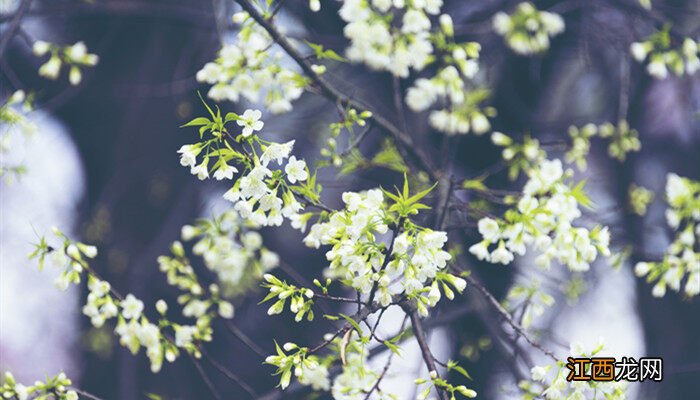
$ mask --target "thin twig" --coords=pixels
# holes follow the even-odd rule
[[[212,395],[215,399],[220,400],[221,398],[220,394],[219,394],[214,385],[209,378],[200,363],[195,357],[190,354],[190,358],[196,369],[198,373],[206,385],[208,389]]]
[[[511,314],[503,308],[496,298],[476,279],[468,274],[465,278],[470,284],[476,287],[478,291],[482,293],[493,307],[501,316],[514,330],[517,334],[521,336],[531,345],[555,361],[558,360],[556,356],[533,339],[530,336],[524,328],[514,320]]]
[[[243,332],[234,324],[231,322],[226,322],[226,327],[229,332],[243,343],[259,356],[263,358],[267,357],[267,353],[261,348],[249,337]]]

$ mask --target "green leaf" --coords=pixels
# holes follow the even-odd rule
[[[470,375],[463,367],[459,366],[456,362],[452,361],[448,361],[448,370],[453,370],[459,373],[465,377],[470,380],[474,380],[473,379]]]
[[[593,209],[594,204],[593,202],[584,191],[584,187],[586,183],[585,179],[578,183],[575,187],[571,189],[571,194],[578,202],[580,204],[584,207],[589,209]]]
[[[384,341],[383,344],[388,348],[395,354],[400,357],[401,355],[399,346],[388,341]]]
[[[185,124],[180,126],[180,128],[185,127],[194,126],[198,126],[207,125],[211,123],[212,122],[208,119],[204,117],[197,117],[199,118],[194,118],[194,119]]]
[[[488,189],[483,182],[483,178],[474,178],[476,179],[465,180],[462,184],[462,188],[465,189],[470,190],[485,191]]]
[[[351,317],[341,313],[342,314],[338,314],[342,317],[357,331],[360,336],[362,335],[362,330],[358,323]]]

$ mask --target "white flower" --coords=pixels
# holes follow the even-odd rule
[[[320,11],[321,6],[320,1],[321,0],[310,0],[309,3],[309,7],[311,11],[316,12]]]
[[[506,265],[513,261],[514,257],[512,253],[507,250],[504,245],[500,245],[497,249],[491,253],[491,263],[501,263],[504,265]]]
[[[87,54],[87,48],[83,42],[78,42],[66,49],[66,54],[71,60],[80,62]]]
[[[45,77],[49,79],[56,79],[60,71],[62,63],[59,57],[53,55],[48,61],[39,68],[39,75]]]
[[[403,24],[400,30],[404,33],[415,33],[428,30],[430,29],[430,21],[426,15],[422,12],[414,9],[409,9],[404,15],[402,20]]]
[[[196,175],[197,176],[199,180],[204,180],[208,178],[209,176],[207,162],[209,160],[204,160],[201,164],[191,167],[190,172],[192,175]]]
[[[213,177],[217,180],[229,179],[233,179],[233,174],[238,172],[237,168],[234,167],[229,165],[224,162],[223,162],[215,172]]]
[[[220,316],[224,318],[229,319],[233,318],[234,314],[234,309],[233,305],[229,302],[225,301],[223,301],[219,303],[218,311]]]
[[[16,384],[14,388],[17,396],[18,400],[27,400],[29,395],[28,390],[24,385],[20,384]]]
[[[181,326],[176,328],[175,343],[177,347],[186,347],[192,343],[194,334],[197,332],[197,328],[193,326]]]
[[[635,42],[633,43],[632,43],[630,47],[630,51],[633,57],[636,61],[641,62],[647,57],[648,53],[647,46],[643,43]]]
[[[686,183],[683,178],[673,173],[667,175],[666,191],[666,195],[670,204],[674,206],[678,206],[682,201],[690,196],[690,189]]]
[[[478,223],[478,229],[482,236],[487,240],[491,242],[497,241],[500,237],[500,229],[497,221],[487,217],[488,218],[482,218]]]
[[[47,53],[50,49],[50,43],[40,40],[38,40],[34,42],[33,47],[33,53],[37,56],[42,56]]]
[[[142,345],[147,348],[151,348],[155,346],[159,345],[160,334],[160,330],[156,325],[148,323],[141,326],[138,332],[138,338]]]
[[[654,60],[647,65],[647,72],[652,76],[658,79],[664,79],[668,76],[668,72],[667,68],[665,64],[662,60]]]
[[[499,12],[494,15],[493,21],[493,25],[494,29],[498,34],[502,35],[506,33],[511,29],[512,25],[511,19],[505,12]]]
[[[540,382],[544,382],[549,368],[547,367],[536,366],[531,369],[531,375],[533,380]]]
[[[471,119],[471,127],[473,132],[478,135],[486,132],[491,128],[489,121],[486,116],[480,113],[475,113]]]
[[[634,269],[635,275],[639,277],[645,276],[650,270],[651,268],[650,264],[646,262],[639,262],[635,265]]]
[[[140,317],[143,310],[144,306],[143,302],[131,294],[128,294],[125,299],[121,304],[122,308],[122,316],[126,319],[136,319]]]
[[[164,315],[167,311],[168,307],[167,303],[162,299],[158,300],[155,305],[156,309],[159,313]]]
[[[295,156],[291,156],[285,168],[285,172],[290,183],[294,184],[298,181],[305,181],[308,177],[308,173],[306,170],[306,166],[305,161],[301,160],[297,160]]]
[[[272,143],[264,152],[260,158],[262,165],[267,166],[270,161],[276,161],[278,165],[281,165],[284,159],[286,159],[290,154],[294,146],[295,140],[293,140],[283,144],[276,143]]]
[[[182,166],[188,167],[194,167],[196,163],[196,157],[202,149],[197,145],[183,145],[178,151],[181,155],[180,162]]]
[[[469,252],[476,256],[479,260],[484,260],[488,261],[490,258],[488,247],[485,241],[483,241],[473,245],[469,248]]]
[[[655,284],[652,290],[652,296],[658,298],[664,297],[664,296],[666,292],[666,283],[661,280]]]
[[[695,296],[700,294],[700,272],[696,272],[689,275],[685,288],[685,291],[688,296]]]
[[[262,115],[261,111],[248,109],[243,114],[240,118],[236,121],[238,125],[243,127],[242,135],[246,137],[250,136],[255,131],[259,131],[263,128],[264,124],[260,119]]]

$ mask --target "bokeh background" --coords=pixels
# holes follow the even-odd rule
[[[0,92],[3,98],[17,89],[38,88],[40,110],[31,116],[41,129],[13,155],[27,164],[28,174],[12,185],[0,182],[0,370],[13,370],[18,378],[30,381],[64,369],[84,389],[107,399],[142,399],[148,392],[175,399],[207,398],[209,392],[186,359],[151,375],[145,355],[133,356],[115,340],[108,327],[95,331],[79,311],[86,288],[63,293],[53,288],[51,270],[40,274],[26,256],[33,239],[54,224],[101,249],[95,268],[123,293],[133,293],[150,305],[162,297],[173,302],[178,292],[166,285],[155,260],[178,237],[180,227],[198,217],[210,215],[225,206],[218,199],[226,187],[215,182],[202,183],[178,165],[177,148],[192,141],[191,133],[177,127],[204,111],[196,92],[208,90],[194,76],[236,32],[230,17],[237,9],[231,0],[132,0],[118,1],[36,0],[21,26],[31,38],[67,44],[82,40],[101,60],[76,88],[64,80],[46,81],[36,75],[40,63],[24,40],[12,40],[0,61]],[[643,148],[622,164],[608,158],[604,146],[594,146],[586,177],[599,213],[595,218],[612,226],[614,244],[634,244],[633,261],[647,254],[660,254],[670,239],[664,220],[663,188],[667,171],[700,179],[700,76],[653,80],[629,57],[629,43],[649,34],[655,22],[641,15],[634,0],[594,0],[536,1],[538,8],[564,13],[567,29],[544,55],[525,59],[510,52],[490,28],[493,13],[512,8],[517,1],[445,1],[444,11],[452,14],[458,37],[482,43],[481,74],[493,91],[490,103],[499,110],[493,127],[516,136],[529,133],[545,142],[564,139],[569,125],[617,121],[624,107],[630,124],[639,131]],[[613,355],[664,357],[664,382],[635,385],[633,399],[693,399],[700,393],[700,303],[670,292],[664,299],[652,299],[650,286],[632,276],[631,262],[614,271],[600,262],[586,276],[586,291],[577,303],[569,305],[559,289],[566,276],[534,274],[527,258],[512,268],[473,263],[488,288],[501,298],[514,281],[537,281],[557,296],[557,305],[546,313],[536,329],[550,338],[544,343],[563,355],[573,339],[591,344],[603,335]],[[498,317],[476,311],[486,307],[478,294],[469,291],[464,300],[443,305],[428,325],[437,354],[460,361],[475,379],[470,383],[485,399],[514,398],[513,380],[527,370],[513,360],[492,332]],[[273,352],[273,339],[312,344],[333,327],[329,323],[296,324],[287,316],[267,317],[259,291],[236,300],[235,325],[266,352]],[[309,160],[317,159],[323,135],[336,117],[335,106],[312,94],[303,95],[292,113],[274,117],[264,111],[265,131],[280,139],[295,138],[295,151]],[[336,1],[322,1],[321,13],[309,12],[307,1],[287,0],[277,21],[295,39],[305,39],[341,51],[346,46]],[[209,351],[266,398],[307,398],[304,390],[279,394],[271,367],[262,365],[262,358],[220,326]],[[327,74],[336,85],[394,119],[391,77],[359,65],[333,65]],[[323,253],[299,246],[301,235],[287,226],[264,232],[266,245],[280,254],[306,280],[319,276],[325,264]],[[320,177],[327,203],[338,204],[340,191],[393,185],[401,176],[390,170],[373,170],[342,178],[329,169]],[[454,140],[457,168],[467,177],[498,163],[500,154],[487,137],[469,136]],[[653,1],[654,15],[671,20],[678,31],[696,39],[700,30],[700,1]],[[625,209],[627,189],[632,182],[651,188],[658,195],[645,218],[633,217]],[[412,380],[424,372],[419,354],[409,350],[390,384],[410,399]],[[410,134],[436,158],[441,137],[427,126],[424,115],[409,114]],[[247,398],[244,391],[213,370],[206,371],[229,399]],[[2,0],[0,21],[5,25],[18,2]],[[371,135],[361,146],[368,156],[377,150],[381,135]],[[242,111],[248,104],[221,104],[225,110]],[[537,361],[540,355],[534,351],[527,356]]]

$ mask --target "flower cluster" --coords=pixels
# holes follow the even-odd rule
[[[564,171],[560,160],[544,160],[540,166],[527,171],[529,178],[523,190],[523,195],[517,203],[517,207],[507,210],[503,219],[484,218],[479,221],[478,228],[483,240],[471,246],[469,251],[480,259],[495,263],[508,264],[512,262],[515,254],[524,255],[528,246],[533,246],[542,253],[536,259],[536,266],[548,270],[552,260],[556,259],[573,271],[586,271],[599,255],[610,256],[609,243],[610,238],[608,228],[597,226],[592,230],[572,225],[581,215],[579,204],[588,205],[589,201],[585,195],[582,184],[573,187],[564,181],[574,173],[570,170]],[[488,248],[493,245],[493,250]]]
[[[447,261],[452,258],[443,248],[447,240],[446,233],[419,227],[404,217],[414,211],[402,208],[414,206],[421,197],[426,195],[429,190],[409,199],[406,186],[404,193],[398,196],[385,192],[396,203],[390,207],[385,204],[384,195],[380,189],[373,189],[363,193],[347,192],[343,193],[344,209],[330,214],[325,222],[317,221],[303,241],[307,246],[317,248],[325,244],[333,247],[325,254],[330,264],[325,273],[328,277],[341,280],[362,294],[372,296],[376,293],[381,306],[388,306],[395,295],[402,293],[417,300],[418,311],[423,315],[427,315],[427,307],[433,307],[440,299],[439,283],[450,299],[454,294],[447,284],[461,292],[467,284],[463,279],[445,272]],[[394,235],[388,245],[377,240],[378,236],[386,234],[390,223],[396,224]]]
[[[373,386],[379,377],[378,373],[368,367],[368,351],[357,340],[351,342],[346,349],[345,362],[343,366],[342,372],[335,377],[331,390],[334,399],[341,400],[350,400],[363,399]]]
[[[88,53],[86,45],[82,42],[78,42],[70,46],[60,46],[43,41],[39,40],[34,42],[33,47],[33,51],[36,56],[43,56],[50,53],[50,59],[39,68],[39,75],[52,80],[56,79],[59,75],[64,64],[69,67],[69,82],[73,85],[78,85],[82,79],[81,67],[94,67],[98,62],[99,58],[97,55]]]
[[[351,61],[361,62],[376,70],[386,70],[399,77],[408,77],[410,69],[422,70],[429,61],[434,49],[430,39],[432,25],[429,15],[439,15],[443,0],[425,0],[408,2],[401,0],[345,0],[339,12],[341,18],[348,23],[344,29],[344,33],[351,43],[345,53]]]
[[[697,296],[700,292],[700,183],[674,174],[669,174],[667,178],[666,191],[667,200],[670,207],[666,212],[666,218],[669,226],[677,232],[673,241],[669,246],[661,261],[655,262],[640,262],[635,265],[635,274],[640,277],[646,276],[647,283],[656,281],[652,291],[654,297],[664,297],[667,287],[676,292],[680,291],[682,280],[687,276],[684,291],[689,296]]]
[[[594,124],[588,124],[580,128],[572,125],[569,129],[569,134],[572,140],[572,146],[565,156],[565,160],[569,163],[575,162],[580,170],[585,170],[587,165],[586,159],[590,150],[590,141],[592,137],[597,136],[611,141],[608,147],[608,154],[622,163],[629,152],[638,152],[641,148],[641,144],[639,140],[637,131],[630,128],[627,122],[623,120],[616,126],[608,122],[598,126]]]
[[[222,284],[223,291],[228,296],[234,296],[242,293],[253,287],[262,279],[263,275],[278,266],[279,258],[277,254],[264,247],[261,235],[248,224],[233,210],[227,210],[220,215],[209,219],[203,219],[192,225],[186,225],[182,227],[181,236],[184,241],[195,241],[193,247],[193,253],[202,257],[205,265],[208,269],[216,273],[218,282]],[[162,269],[164,264],[172,263],[179,268],[192,269],[185,258],[181,264],[185,266],[179,267],[177,260],[166,258],[159,259]]]
[[[279,299],[268,309],[268,315],[280,314],[284,309],[287,299],[290,299],[290,311],[295,314],[295,319],[298,323],[306,316],[308,321],[313,321],[314,315],[312,308],[314,293],[312,289],[299,288],[293,285],[287,284],[269,273],[264,276],[265,282],[262,286],[268,289],[270,293],[263,299],[263,303],[275,298]]]
[[[648,206],[654,199],[654,192],[650,190],[643,187],[632,184],[629,188],[628,194],[630,207],[635,214],[642,216],[646,214]]]
[[[268,356],[264,362],[268,364],[273,365],[278,368],[276,374],[281,375],[280,380],[280,388],[285,389],[290,383],[293,374],[301,384],[310,386],[315,390],[327,390],[330,388],[329,373],[327,366],[319,360],[318,356],[308,355],[308,348],[300,347],[293,343],[285,343],[283,349],[276,343],[276,355]],[[289,354],[285,353],[286,350]]]
[[[519,4],[514,12],[509,15],[503,12],[499,12],[494,16],[493,23],[494,28],[497,33],[505,38],[509,47],[518,54],[527,55],[539,53],[546,51],[549,47],[551,38],[558,35],[564,31],[565,27],[564,21],[561,16],[555,13],[538,10],[532,3],[524,2]]]
[[[258,226],[280,226],[286,217],[294,220],[300,218],[297,213],[304,207],[296,198],[293,190],[310,198],[317,198],[317,191],[321,189],[315,185],[315,176],[309,177],[309,172],[304,160],[299,160],[291,154],[294,144],[294,140],[284,143],[279,143],[262,140],[255,132],[260,131],[264,125],[260,110],[247,110],[241,115],[230,112],[223,118],[218,108],[216,113],[207,106],[211,119],[203,117],[196,118],[183,126],[199,126],[201,142],[184,145],[178,151],[181,155],[180,164],[190,168],[190,172],[202,180],[208,179],[210,171],[214,171],[214,178],[219,180],[232,179],[234,174],[239,172],[238,168],[228,164],[232,160],[237,161],[243,170],[240,178],[224,195],[225,199],[235,204],[234,208],[243,219],[248,219]],[[234,138],[225,126],[234,120],[242,132]],[[275,164],[280,168],[271,170]],[[206,132],[211,136],[203,137]],[[196,160],[201,156],[201,161]]]
[[[700,67],[700,45],[694,40],[690,38],[686,38],[680,46],[674,46],[672,38],[670,34],[670,26],[667,26],[662,29],[652,34],[642,42],[635,42],[631,44],[630,51],[634,59],[640,63],[647,62],[646,69],[649,75],[658,79],[664,79],[668,77],[669,70],[679,77],[686,73],[692,76]]]
[[[228,100],[236,103],[242,98],[254,103],[264,102],[265,106],[273,113],[282,113],[291,111],[293,101],[300,97],[307,83],[306,79],[296,71],[283,67],[281,63],[283,56],[281,52],[273,53],[268,49],[275,44],[266,31],[244,12],[233,15],[234,23],[242,24],[236,42],[224,45],[215,61],[207,63],[195,76],[198,81],[213,85],[207,95],[216,101]]]
[[[189,292],[180,296],[178,300],[184,306],[182,312],[183,316],[196,319],[196,323],[191,326],[174,323],[166,318],[168,307],[164,300],[159,300],[156,304],[156,308],[161,318],[154,324],[144,313],[144,303],[131,293],[124,297],[115,292],[109,283],[98,278],[86,260],[97,256],[97,251],[95,247],[72,241],[56,228],[53,233],[64,243],[58,248],[51,247],[43,237],[36,246],[36,250],[28,256],[39,259],[39,268],[43,268],[45,257],[49,256],[53,264],[63,269],[56,282],[59,288],[65,290],[71,283],[79,284],[82,275],[87,275],[89,292],[83,312],[95,327],[102,327],[107,320],[116,319],[115,333],[120,337],[120,344],[130,350],[133,354],[137,354],[141,347],[145,348],[154,373],[161,369],[163,358],[172,363],[178,357],[181,348],[196,357],[201,357],[198,347],[201,342],[212,341],[211,320],[217,316],[233,318],[233,306],[221,298],[217,285],[209,285],[209,294],[200,286],[188,263],[184,257],[184,249],[177,241],[171,248],[175,258],[160,257],[161,268],[168,274],[169,282]],[[174,339],[166,335],[165,330],[174,333]]]
[[[596,398],[603,398],[613,400],[626,400],[626,389],[628,385],[627,381],[596,381],[592,380],[567,382],[566,378],[569,372],[562,360],[549,365],[536,366],[531,369],[531,380],[520,381],[519,386],[523,393],[523,398],[528,399],[542,398],[549,399],[567,399],[580,400]],[[589,358],[599,356],[605,347],[602,343],[597,344],[591,351],[585,351],[581,343],[572,343],[569,352],[570,357]]]
[[[472,77],[462,74],[455,66],[450,65],[440,70],[437,75],[430,79],[419,78],[407,92],[406,101],[409,107],[414,111],[418,112],[426,110],[438,102],[446,102],[449,106],[430,112],[429,121],[432,127],[449,135],[464,134],[472,132],[478,135],[487,132],[491,127],[488,117],[495,117],[495,110],[491,107],[483,107],[482,103],[489,97],[489,91],[485,89],[467,90],[465,78]]]
[[[76,400],[80,399],[76,391],[68,388],[72,385],[72,381],[62,372],[51,378],[47,377],[45,381],[37,381],[32,385],[27,386],[17,382],[12,373],[8,371],[4,376],[4,382],[0,389],[0,397],[4,399],[8,399],[27,400],[31,398],[36,399]]]

